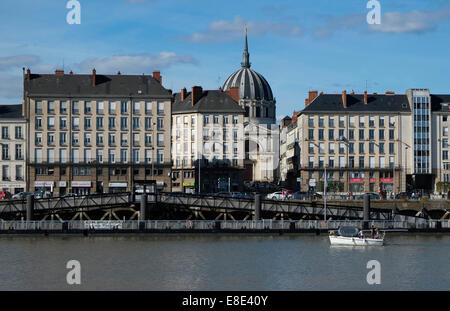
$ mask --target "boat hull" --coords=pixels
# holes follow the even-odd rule
[[[329,236],[330,241],[331,245],[355,246],[383,246],[384,244],[384,239],[375,239],[365,238],[351,237],[333,236]]]

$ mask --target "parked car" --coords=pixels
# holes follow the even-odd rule
[[[14,194],[12,197],[12,199],[22,200],[26,199],[28,195],[30,195],[34,196],[34,193],[32,192],[19,192],[21,193]]]
[[[376,193],[369,192],[364,194],[356,195],[355,194],[354,199],[359,200],[363,200],[365,195],[366,194],[368,194],[371,200],[380,200],[380,195]]]
[[[12,199],[11,198],[11,193],[7,191],[1,190],[0,193],[0,200]]]
[[[407,192],[402,192],[398,193],[395,197],[395,199],[408,199],[410,198],[410,194]]]
[[[249,199],[253,199],[253,195],[248,193],[244,193],[234,192],[236,193],[232,193],[232,198]]]
[[[284,199],[283,194],[281,191],[276,191],[278,192],[271,193],[266,196],[266,199],[273,200],[282,200]]]
[[[310,194],[311,193],[298,191],[294,193],[293,192],[292,199],[299,200],[305,200],[310,198]]]

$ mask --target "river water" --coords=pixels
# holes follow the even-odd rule
[[[327,236],[297,235],[128,235],[117,236],[0,236],[0,290],[217,290],[422,290],[450,290],[450,235],[393,235],[387,237],[388,243],[385,247],[330,247]],[[67,270],[66,265],[69,260],[79,260],[81,267],[81,285],[68,285],[66,279]],[[381,285],[369,285],[366,280],[369,270],[366,266],[369,260],[378,260],[381,265]]]

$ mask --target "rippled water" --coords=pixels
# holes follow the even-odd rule
[[[373,290],[450,290],[450,236],[422,235],[400,235],[388,237],[389,244],[383,247],[330,247],[327,236],[285,235],[136,235],[132,236],[0,236],[0,290],[52,290],[56,289],[123,290]],[[80,260],[82,284],[69,286],[66,282],[66,262],[72,259]],[[381,285],[367,285],[367,262],[374,259],[381,263]]]

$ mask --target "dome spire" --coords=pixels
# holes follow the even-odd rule
[[[247,34],[247,28],[245,28],[245,46],[243,54],[243,60],[241,64],[242,67],[245,68],[250,68],[251,65],[249,59],[248,45]]]

